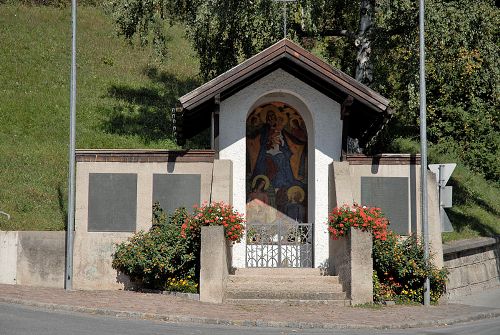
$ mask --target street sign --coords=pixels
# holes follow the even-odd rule
[[[440,205],[444,208],[451,208],[452,206],[452,191],[453,187],[451,186],[445,186],[445,187],[441,189],[440,196]]]
[[[439,178],[443,184],[443,187],[447,183],[453,172],[456,167],[456,163],[449,163],[447,164],[430,164],[428,165],[430,170],[435,174],[437,178],[437,182],[439,183]],[[441,169],[442,173],[440,177],[439,172],[439,171],[441,165]]]
[[[446,186],[446,184],[451,176],[451,175],[456,167],[456,163],[449,163],[447,164],[429,164],[429,169],[434,173],[436,177],[436,181],[439,189],[439,196],[440,214],[441,228],[442,232],[449,232],[453,231],[453,228],[444,208],[452,208],[452,186]]]
[[[444,209],[445,208],[440,208],[441,226],[442,232],[450,232],[454,231],[450,220]]]

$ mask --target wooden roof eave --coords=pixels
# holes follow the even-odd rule
[[[346,89],[343,90],[350,95],[356,94],[360,99],[371,103],[379,109],[384,111],[388,108],[389,100],[371,89],[367,86],[360,83],[350,76],[339,70],[332,67],[322,60],[311,53],[307,52],[304,53],[302,48],[293,43],[286,44],[286,48],[291,50],[287,53],[292,55],[297,59],[301,61],[308,66],[310,70],[315,70],[320,72],[334,83],[335,83]]]
[[[344,94],[353,96],[355,99],[373,110],[389,114],[392,112],[389,108],[389,100],[354,79],[341,71],[333,68],[317,57],[288,40],[284,39],[208,82],[180,98],[179,101],[184,109],[193,110],[211,100],[215,95],[223,93],[230,90],[234,86],[239,86],[248,79],[257,78],[259,73],[285,59],[292,62],[333,88],[344,93]],[[238,90],[232,90],[233,93]]]
[[[283,40],[266,49],[260,53],[239,64],[231,69],[181,97],[179,101],[184,108],[189,108],[193,105],[198,105],[207,100],[216,92],[220,92],[225,87],[234,82],[238,82],[245,78],[248,74],[268,62],[270,62],[282,53],[284,48],[284,44]],[[202,102],[198,103],[196,102],[200,99]]]

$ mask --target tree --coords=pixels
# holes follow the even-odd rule
[[[468,165],[491,180],[500,182],[500,109],[499,103],[500,77],[499,42],[500,12],[492,0],[480,0],[472,2],[464,0],[451,0],[447,1],[429,0],[426,3],[426,55],[427,111],[428,138],[431,144],[440,147],[444,151],[453,151]],[[374,52],[374,72],[378,74],[375,78],[374,88],[389,97],[394,109],[398,112],[393,122],[399,129],[395,132],[399,136],[418,136],[419,117],[418,64],[418,6],[415,1],[407,0],[391,1],[378,1],[377,12],[382,13],[376,16],[376,38]]]

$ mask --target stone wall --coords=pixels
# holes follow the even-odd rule
[[[46,287],[64,287],[65,255],[65,232],[27,231],[12,231],[10,232],[0,231],[0,283],[5,284],[15,284]]]
[[[452,299],[455,297],[467,295],[482,290],[500,285],[500,237],[494,238],[482,238],[458,241],[443,245],[444,261],[445,266],[449,271],[449,277],[447,285],[447,298]]]
[[[220,201],[231,202],[232,166],[230,161],[215,160],[213,151],[207,150],[172,151],[160,150],[104,150],[77,150],[76,198],[73,283],[74,289],[121,289],[134,286],[126,277],[112,268],[111,263],[116,244],[125,241],[135,232],[149,230],[151,226],[153,202],[159,201],[162,208],[170,210],[182,206],[190,210],[193,205],[208,201]]]
[[[401,235],[422,234],[420,202],[421,195],[420,184],[420,157],[407,154],[382,154],[375,156],[353,154],[347,156],[345,162],[332,162],[330,174],[330,208],[347,204],[357,203],[363,205],[380,207],[391,221],[391,229]],[[441,231],[441,226],[439,218],[438,190],[434,175],[431,171],[428,171],[428,191],[429,235],[431,253],[434,255],[433,261],[440,269],[443,265]],[[375,201],[372,204],[366,201]]]
[[[73,289],[123,289],[133,285],[128,278],[112,268],[112,258],[116,244],[125,241],[136,232],[151,229],[152,207],[155,197],[172,208],[184,206],[190,209],[195,203],[199,204],[205,201],[217,201],[232,202],[232,161],[215,160],[213,150],[177,151],[155,150],[115,150],[77,150],[76,156],[77,162],[75,224],[73,263]],[[18,231],[6,232],[0,231],[0,283],[55,287],[64,287],[65,255],[65,232],[30,232]]]
[[[220,226],[201,227],[201,243],[200,266],[200,301],[212,303],[223,303],[228,275],[228,270],[227,247],[224,232],[224,227]]]

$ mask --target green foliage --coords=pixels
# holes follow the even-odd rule
[[[7,4],[15,5],[38,6],[43,6],[62,7],[71,6],[71,0],[0,0],[0,4],[4,3]],[[88,6],[97,6],[103,3],[105,0],[77,0],[77,4],[81,6],[81,5]]]
[[[423,303],[423,285],[426,277],[430,277],[431,291],[431,301],[436,303],[446,289],[445,285],[447,277],[447,271],[444,269],[438,269],[430,263],[426,265],[424,259],[424,251],[422,246],[414,235],[403,240],[394,233],[388,235],[387,240],[374,240],[373,248],[374,270],[373,278],[374,288],[374,301],[379,302],[386,300],[395,300],[402,303],[415,302]]]
[[[194,281],[192,276],[189,275],[184,278],[177,278],[173,277],[167,278],[167,280],[164,289],[168,291],[178,292],[193,293],[197,293],[199,284],[195,280]]]
[[[500,119],[500,74],[499,44],[500,11],[491,0],[468,1],[464,0],[443,1],[431,0],[426,2],[426,52],[427,116],[428,138],[431,143],[444,146],[457,153],[460,160],[476,172],[482,174],[488,179],[498,182],[500,178]],[[376,78],[374,88],[389,97],[394,108],[397,112],[392,124],[387,130],[387,136],[381,140],[381,149],[385,149],[384,144],[396,136],[418,136],[419,130],[418,23],[418,3],[410,0],[382,0],[377,2],[378,8],[376,41],[374,45],[375,69]]]
[[[191,292],[196,287],[193,278],[197,277],[196,269],[199,256],[199,239],[190,237],[181,238],[181,227],[188,215],[186,209],[178,209],[168,218],[156,204],[153,210],[154,212],[153,226],[150,231],[137,233],[127,241],[117,245],[112,264],[114,268],[129,276],[134,280],[140,280],[146,288],[178,290],[185,292]]]

